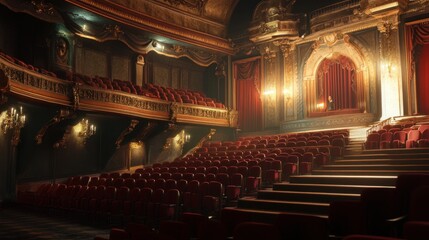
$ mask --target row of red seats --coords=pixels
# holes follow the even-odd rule
[[[233,239],[237,240],[284,239],[301,239],[324,240],[329,239],[327,219],[317,216],[296,214],[290,213],[280,213],[271,223],[261,222],[257,219],[249,212],[233,209],[222,209],[219,219],[210,219],[203,215],[194,213],[184,212],[177,221],[162,221],[159,227],[154,229],[149,226],[142,224],[131,223],[122,228],[117,227],[111,229],[108,237],[96,236],[93,240],[129,240],[133,239],[162,240],[166,239],[183,240],[197,239],[202,240],[220,240]]]
[[[57,76],[56,74],[52,72],[45,69],[28,64],[21,60],[15,57],[13,57],[1,51],[0,52],[0,57],[1,57],[5,59],[11,63],[16,64],[27,69],[31,71],[33,71],[49,76],[56,78]]]
[[[368,135],[365,144],[365,149],[377,149],[400,148],[429,147],[429,124],[425,125],[420,125],[415,129],[401,130],[398,128],[392,128],[388,131],[384,129],[380,132],[373,132]]]
[[[216,108],[225,108],[224,104],[214,99],[206,97],[203,93],[196,91],[167,88],[149,83],[142,86],[136,85],[129,81],[125,81],[117,79],[111,79],[104,77],[97,76],[93,77],[77,73],[73,73],[68,70],[64,75],[64,79],[97,88],[108,90],[116,90],[139,95],[174,102],[201,105]],[[11,63],[16,64],[29,70],[33,71],[56,78],[59,76],[51,71],[48,71],[42,68],[36,67],[0,51],[0,56]]]
[[[142,86],[136,85],[131,82],[117,79],[113,79],[98,76],[92,77],[86,75],[75,73],[67,73],[66,78],[67,80],[90,86],[107,90],[116,90],[148,97],[155,98],[167,101],[200,105],[218,108],[226,108],[223,104],[212,98],[205,97],[204,94],[197,91],[184,90],[169,88],[167,88],[149,83]]]
[[[224,186],[219,181],[205,182],[200,182],[192,180],[186,190],[181,192],[177,189],[169,189],[142,187],[144,188],[135,187],[131,189],[125,186],[120,187],[100,185],[96,186],[84,186],[78,185],[68,186],[64,184],[45,184],[41,185],[31,202],[26,203],[41,209],[45,209],[50,211],[57,210],[78,214],[85,218],[96,220],[103,220],[109,222],[114,218],[119,218],[126,221],[131,221],[144,222],[154,226],[158,224],[160,220],[169,219],[177,219],[177,215],[185,209],[195,211],[209,215],[217,215],[224,204]]]
[[[210,141],[204,142],[203,147],[214,147],[227,146],[225,147],[234,146],[238,146],[252,144],[266,144],[280,142],[294,141],[298,141],[319,140],[323,138],[330,140],[333,136],[338,135],[342,135],[347,142],[349,135],[349,130],[331,130],[329,131],[306,132],[298,133],[293,133],[277,135],[255,136],[243,137],[239,137],[239,139],[235,141]]]

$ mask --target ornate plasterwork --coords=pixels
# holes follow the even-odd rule
[[[289,36],[290,37],[298,37],[298,26],[302,17],[301,15],[291,13],[295,0],[282,1],[278,0],[265,0],[259,3],[254,11],[251,25],[249,29],[250,40],[254,42],[262,42],[272,38]]]
[[[0,3],[5,5],[14,11],[19,12],[24,12],[33,16],[44,20],[50,22],[61,22],[61,17],[59,13],[55,8],[51,1],[45,0],[24,0],[20,1],[14,0],[1,0]]]
[[[355,114],[341,115],[341,117],[335,116],[326,117],[320,118],[308,119],[293,121],[285,122],[280,125],[280,130],[286,132],[290,132],[303,130],[307,131],[313,129],[336,128],[340,127],[361,126],[365,126],[371,123],[375,120],[375,116],[373,114],[365,113]]]
[[[325,42],[326,37],[322,36],[314,43],[312,53],[306,61],[303,70],[302,81],[309,81],[310,86],[315,83],[316,77],[316,72],[320,63],[325,59],[340,55],[351,59],[357,68],[356,70],[362,77],[364,89],[361,90],[364,92],[363,102],[360,106],[364,112],[368,109],[369,103],[376,104],[375,100],[370,102],[369,96],[373,97],[376,96],[376,92],[369,87],[376,87],[376,68],[377,64],[375,61],[376,57],[367,49],[355,39],[353,40],[349,34],[331,34],[332,36],[336,36],[335,44],[331,46],[327,45],[334,41]],[[376,108],[371,107],[371,110],[375,110]],[[312,103],[304,103],[308,105]],[[333,40],[334,38],[327,38]]]
[[[119,149],[125,137],[126,136],[135,130],[135,128],[139,123],[139,121],[134,119],[133,118],[130,122],[129,126],[121,132],[121,133],[115,142],[116,148]]]
[[[176,44],[165,43],[148,38],[141,35],[137,32],[117,24],[111,25],[99,25],[88,22],[86,26],[87,29],[91,29],[91,31],[86,30],[76,23],[81,17],[81,16],[69,13],[63,15],[67,28],[73,33],[81,37],[91,39],[102,42],[112,40],[117,40],[122,42],[135,52],[145,55],[149,52],[154,51],[161,55],[176,58],[186,57],[195,63],[201,66],[208,66],[218,61],[219,56],[214,53],[200,49],[196,49]]]
[[[206,107],[188,104],[171,103],[166,101],[149,98],[138,95],[126,93],[119,91],[106,90],[95,88],[85,85],[79,85],[69,81],[63,80],[40,74],[11,63],[0,57],[0,81],[1,91],[5,94],[15,94],[23,97],[56,104],[69,107],[75,110],[79,110],[102,111],[112,113],[172,122],[177,122],[190,123],[213,126],[233,127],[237,127],[237,111],[230,109],[225,109]]]
[[[31,0],[31,4],[32,4],[36,13],[41,14],[53,15],[55,10],[52,4],[52,3],[42,0]]]
[[[35,138],[36,144],[42,144],[43,140],[43,138],[49,128],[65,120],[70,119],[74,117],[74,111],[70,111],[69,109],[60,109],[55,116],[42,127],[38,132]],[[61,139],[65,139],[64,137]]]
[[[109,1],[81,0],[65,0],[68,2],[115,21],[138,29],[151,32],[172,39],[226,54],[232,54],[233,50],[230,42],[224,38],[225,26],[219,23],[211,22],[206,19],[202,19],[196,15],[191,17],[187,14],[183,14],[163,8],[163,10],[158,9],[160,6],[151,1],[121,1],[123,0]],[[229,6],[235,1],[225,1],[223,7]],[[177,21],[177,24],[172,24],[172,21]],[[218,32],[206,32],[216,30]],[[200,29],[203,25],[206,28]],[[181,20],[177,18],[186,18]]]
[[[207,0],[162,0],[163,2],[167,2],[172,5],[179,6],[177,5],[182,5],[189,8],[193,9],[197,9],[200,13],[201,12],[204,6],[205,2],[207,2]],[[161,0],[157,0],[159,1]]]

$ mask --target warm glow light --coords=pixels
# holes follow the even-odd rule
[[[324,103],[320,103],[316,105],[316,108],[320,110],[324,109],[324,105],[325,107]]]
[[[80,133],[78,132],[81,132],[83,127],[81,123],[76,124],[78,125],[73,126],[73,130],[75,134],[76,132],[76,135]]]
[[[275,95],[275,90],[273,89],[269,90],[267,90],[263,92],[263,95],[268,95],[266,96]]]
[[[283,90],[283,94],[287,96],[291,95],[290,94],[290,90],[286,88]]]
[[[87,139],[94,135],[96,133],[97,129],[97,128],[94,124],[90,124],[88,119],[84,119],[84,117],[77,125],[73,126],[73,130],[75,134],[83,139],[84,144],[86,143]]]
[[[382,107],[382,115],[381,120],[388,119],[388,118],[401,115],[400,97],[399,84],[399,74],[397,66],[395,64],[388,61],[383,61],[380,63],[381,79],[381,83]]]

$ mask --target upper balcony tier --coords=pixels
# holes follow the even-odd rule
[[[237,111],[225,108],[222,103],[215,103],[214,99],[207,98],[196,92],[167,89],[149,84],[145,87],[134,85],[130,82],[97,78],[89,78],[75,73],[69,80],[59,78],[53,73],[33,66],[0,52],[0,93],[4,95],[11,95],[30,100],[35,100],[70,108],[74,110],[101,112],[126,115],[127,116],[180,123],[237,128]]]

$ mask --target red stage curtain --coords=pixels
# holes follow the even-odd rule
[[[416,86],[417,94],[418,110],[417,108],[419,114],[429,114],[429,68],[429,59],[428,61],[429,52],[428,48],[429,42],[429,22],[422,23],[406,26],[407,52],[408,78],[410,82],[413,79],[413,75],[416,74]]]
[[[429,114],[429,44],[424,44],[422,48],[421,53],[418,59],[416,79],[417,90],[418,104],[418,114]]]
[[[260,59],[256,59],[251,61],[239,63],[234,63],[234,78],[236,82],[236,91],[237,109],[239,113],[239,127],[244,131],[256,131],[261,130],[262,126],[262,106],[260,90],[261,81],[260,68],[261,66]]]
[[[325,59],[320,65],[318,71],[317,85],[318,103],[324,103],[326,108],[328,96],[331,96],[334,102],[334,109],[348,109],[357,108],[357,93],[356,74],[355,67],[352,61],[346,57],[341,56],[334,59]]]

